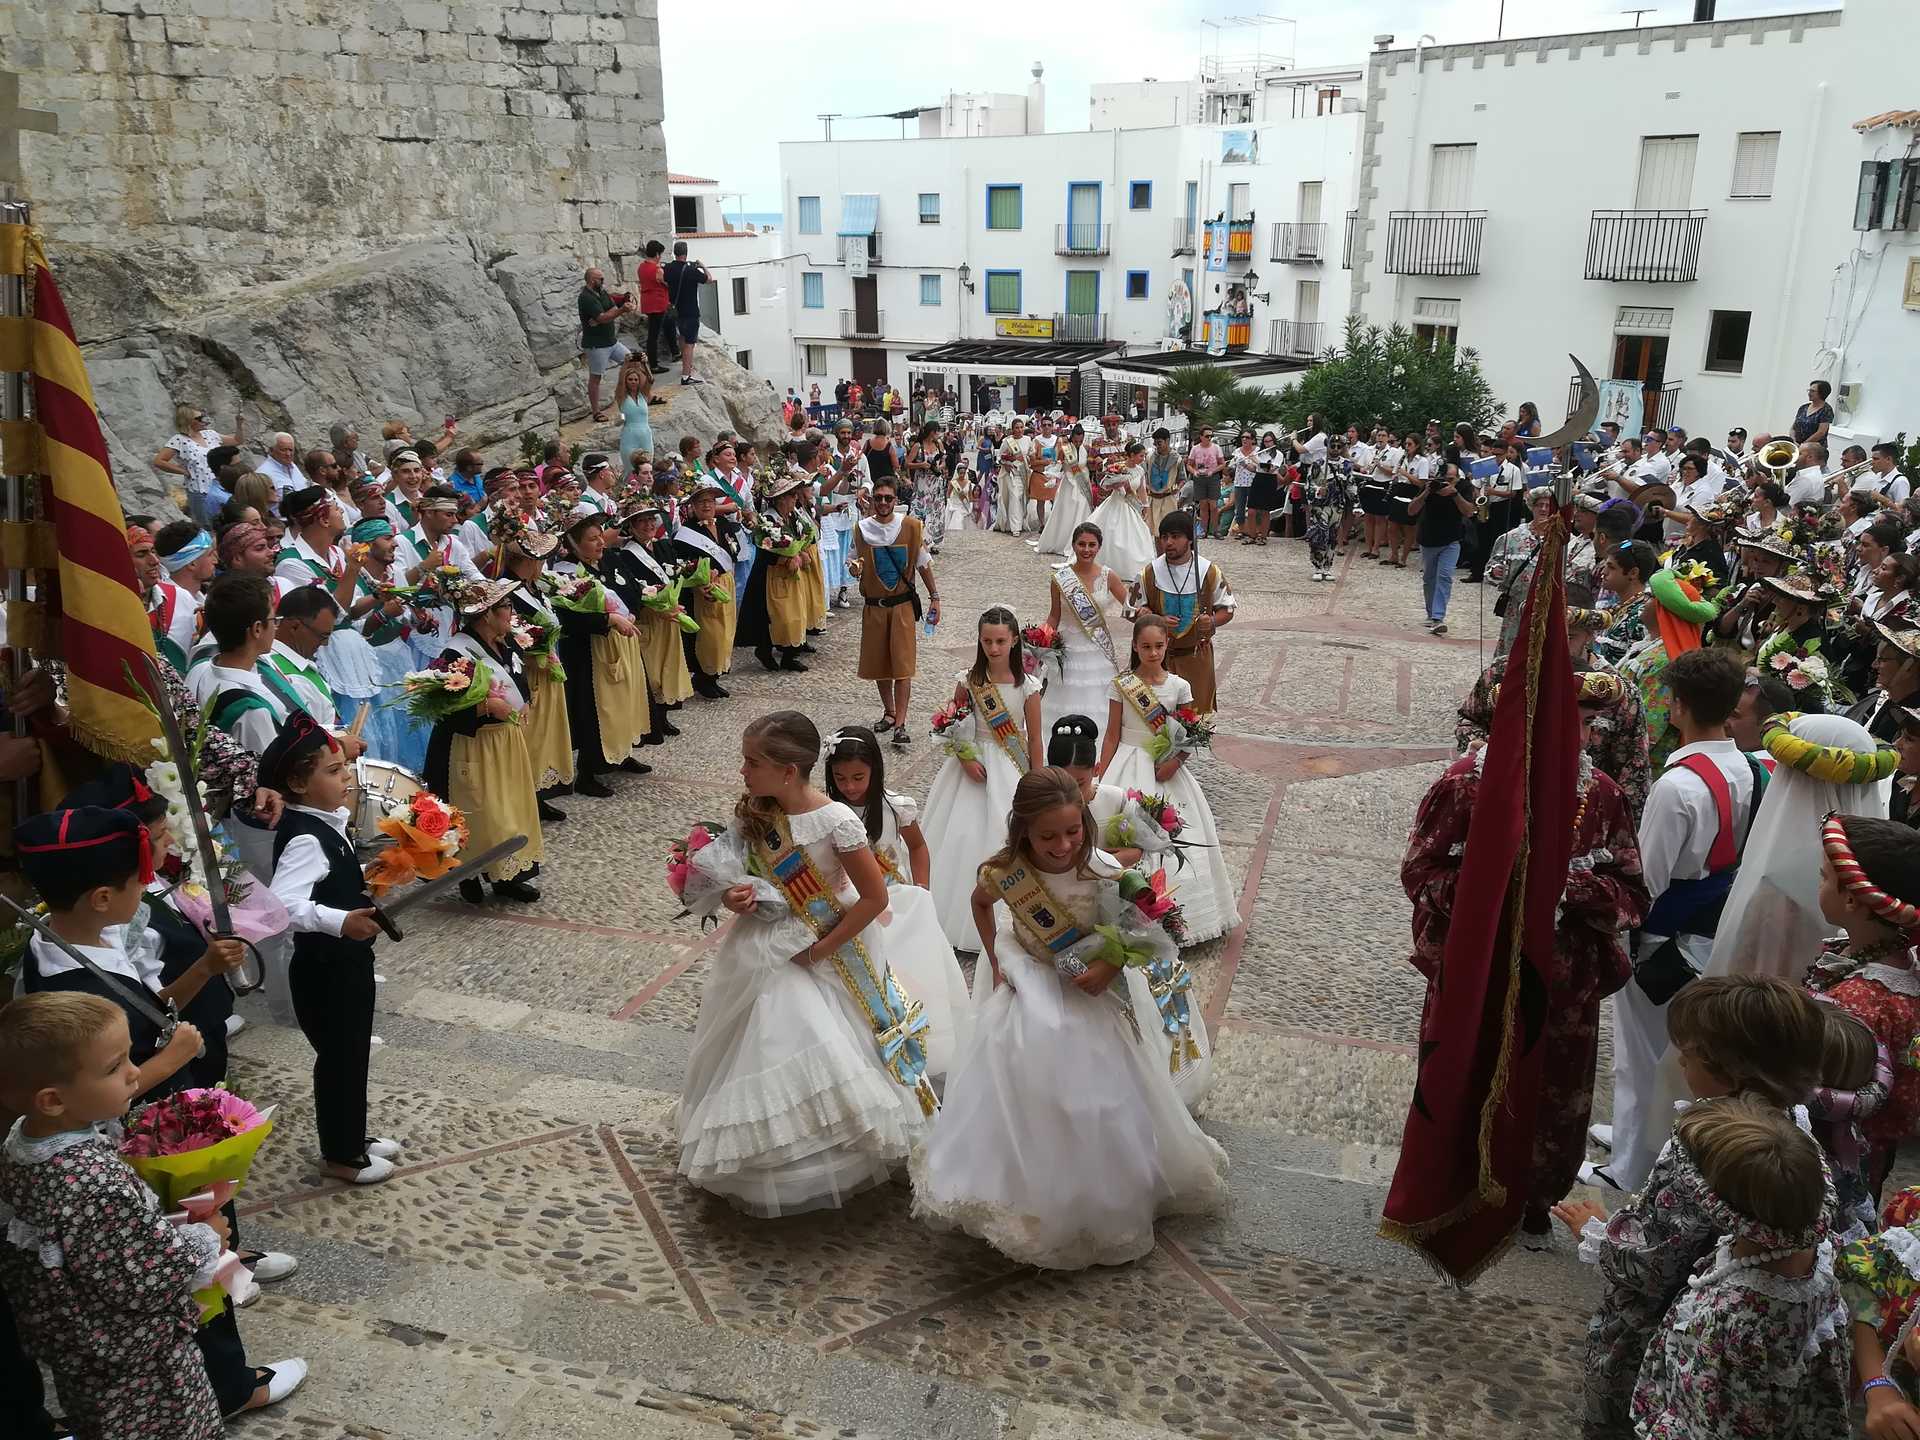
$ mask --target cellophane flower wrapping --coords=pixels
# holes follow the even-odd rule
[[[232,889],[227,894],[229,914],[235,938],[257,945],[287,930],[291,919],[284,905],[268,887],[256,884],[247,888],[238,901],[234,900]],[[169,897],[181,914],[207,934],[212,934],[213,917],[210,897],[205,887],[197,883],[190,882],[182,885]]]
[[[704,921],[718,919],[724,909],[723,898],[727,890],[742,884],[753,887],[755,904],[749,917],[767,924],[789,919],[806,931],[804,924],[796,919],[782,890],[770,880],[750,873],[748,846],[729,826],[704,822],[695,826],[686,839],[669,848],[668,887],[689,913]],[[804,940],[795,949],[803,948],[808,941]]]
[[[380,850],[365,870],[370,893],[377,899],[396,886],[418,880],[434,880],[456,867],[469,838],[469,824],[462,810],[423,790],[408,797],[384,801],[387,813],[377,822],[379,831],[394,842]]]
[[[402,677],[400,697],[387,703],[402,705],[411,716],[431,724],[483,703],[491,693],[493,678],[490,666],[466,657],[450,660],[436,660],[424,669],[409,672]]]
[[[1150,734],[1144,749],[1155,765],[1163,763],[1176,753],[1190,753],[1193,748],[1189,741],[1187,727],[1174,713],[1169,713],[1162,729]]]
[[[965,764],[979,759],[977,746],[960,734],[961,726],[972,714],[971,703],[951,702],[934,713],[930,726],[931,737],[946,753]]]

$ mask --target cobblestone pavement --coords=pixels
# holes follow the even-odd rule
[[[377,1129],[405,1140],[400,1175],[384,1186],[352,1191],[315,1174],[306,1042],[256,998],[235,1048],[236,1087],[284,1107],[242,1209],[247,1241],[295,1252],[302,1270],[250,1308],[242,1325],[258,1362],[301,1352],[314,1376],[293,1402],[235,1427],[253,1437],[952,1437],[1498,1437],[1567,1434],[1591,1283],[1569,1249],[1513,1256],[1466,1297],[1438,1288],[1417,1259],[1373,1237],[1408,1094],[1421,984],[1405,961],[1407,917],[1396,868],[1415,802],[1450,754],[1451,712],[1479,665],[1480,590],[1461,587],[1447,640],[1422,631],[1417,576],[1348,555],[1333,585],[1312,584],[1302,544],[1214,548],[1242,603],[1221,644],[1222,733],[1200,765],[1244,911],[1240,929],[1190,954],[1219,1055],[1203,1122],[1232,1154],[1234,1205],[1225,1216],[1167,1224],[1155,1253],[1133,1266],[1063,1276],[1014,1267],[983,1245],[911,1225],[903,1184],[866,1196],[842,1213],[752,1222],[675,1179],[671,1121],[713,936],[677,920],[660,876],[667,840],[732,806],[741,725],[771,707],[802,707],[825,729],[875,715],[873,689],[852,678],[858,619],[836,615],[808,675],[736,671],[731,700],[682,711],[683,736],[646,754],[657,773],[619,779],[616,801],[566,800],[570,819],[549,831],[543,901],[522,911],[445,908],[419,917],[404,945],[384,949],[372,1111]],[[953,535],[937,561],[949,618],[921,660],[923,676],[948,675],[971,659],[973,615],[993,601],[1036,615],[1045,603],[1046,565],[1017,539]],[[937,760],[923,737],[891,784],[923,794]],[[914,698],[921,723],[940,696],[931,680]]]

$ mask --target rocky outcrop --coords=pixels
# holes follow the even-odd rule
[[[294,282],[255,287],[185,315],[168,310],[152,290],[89,260],[58,272],[79,329],[124,508],[133,513],[166,513],[170,502],[150,459],[172,434],[175,401],[202,406],[224,432],[238,414],[261,447],[274,431],[291,431],[303,446],[325,442],[329,425],[342,418],[359,426],[364,448],[377,446],[381,422],[404,418],[420,433],[437,432],[445,415],[455,416],[463,443],[517,452],[517,437],[585,415],[584,371],[578,360],[575,302],[582,267],[569,256],[507,256],[486,265],[472,242],[421,243],[328,268]],[[709,442],[722,428],[769,443],[782,437],[779,403],[767,383],[732,364],[718,342],[697,351],[706,386],[666,385],[654,422],[657,446],[668,449],[685,433]],[[107,291],[124,284],[127,303],[118,309]]]

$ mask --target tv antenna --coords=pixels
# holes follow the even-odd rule
[[[1641,17],[1648,13],[1656,13],[1656,7],[1645,7],[1634,9],[1623,9],[1620,13],[1633,15],[1634,19],[1634,27],[1637,31],[1640,26]]]
[[[824,139],[829,142],[832,138],[832,123],[836,118],[840,118],[843,112],[829,112],[817,114],[816,118],[822,121],[824,126]]]

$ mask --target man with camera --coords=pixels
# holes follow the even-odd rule
[[[1426,481],[1422,491],[1408,502],[1408,513],[1415,521],[1423,568],[1423,588],[1428,628],[1433,635],[1447,634],[1446,615],[1467,520],[1475,514],[1472,483],[1463,470],[1458,449],[1448,446],[1438,471]]]
[[[687,242],[679,239],[673,246],[674,259],[664,268],[663,276],[681,340],[680,355],[683,386],[704,383],[694,373],[694,353],[701,323],[699,298],[701,285],[712,282],[711,276],[702,262],[690,260]]]
[[[618,321],[632,310],[632,297],[626,293],[610,293],[606,288],[604,272],[597,266],[585,271],[583,288],[578,297],[578,312],[581,329],[581,343],[588,369],[588,393],[591,418],[597,422],[606,420],[601,408],[600,391],[603,376],[610,369],[616,368],[629,357],[628,349],[617,338]]]

